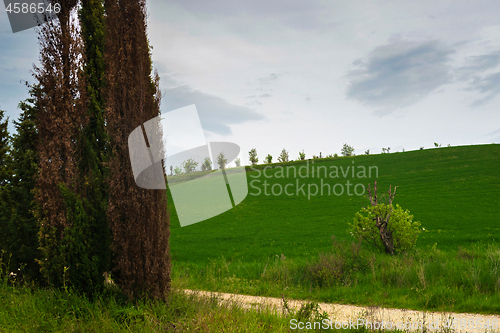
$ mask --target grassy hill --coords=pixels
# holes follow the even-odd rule
[[[292,162],[285,165],[269,164],[264,176],[262,164],[253,170],[247,167],[250,186],[247,198],[235,208],[220,215],[193,225],[181,228],[171,203],[171,253],[174,262],[207,263],[216,258],[223,257],[227,260],[240,260],[244,262],[262,261],[269,257],[282,254],[290,258],[314,256],[331,248],[331,236],[342,239],[351,239],[346,231],[347,225],[361,207],[368,204],[366,196],[354,195],[354,185],[350,189],[351,195],[347,194],[347,180],[352,184],[373,184],[376,179],[380,194],[388,191],[389,185],[398,186],[394,202],[409,210],[426,230],[419,238],[417,246],[422,247],[437,243],[437,248],[445,250],[480,242],[500,242],[500,144],[450,147],[395,153]],[[328,194],[326,185],[323,195],[308,196],[307,190],[310,185],[312,193],[324,183],[334,186],[337,194],[344,188],[343,195]],[[308,178],[293,175],[293,167],[297,173],[302,166],[301,175],[305,175],[307,165],[309,170]],[[294,195],[273,195],[271,189],[277,194],[289,184],[287,190]],[[268,183],[267,191],[271,196],[264,193],[264,180]],[[366,170],[366,178],[362,174],[363,166]],[[334,177],[336,167],[338,171],[338,178]],[[303,185],[304,192],[296,190]],[[354,178],[351,170],[354,165],[355,169]],[[370,178],[368,173],[370,166],[372,173]],[[358,186],[358,194],[362,189]]]

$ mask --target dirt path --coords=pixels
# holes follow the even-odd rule
[[[462,313],[424,312],[420,311],[354,306],[337,304],[319,303],[321,313],[326,312],[330,319],[323,325],[329,325],[330,328],[353,328],[363,326],[377,328],[383,327],[403,330],[407,332],[500,332],[500,315],[485,315]],[[263,306],[283,311],[284,300],[280,298],[253,296],[213,292],[185,290],[186,293],[199,295],[203,297],[217,297],[221,303],[228,303],[235,302],[245,308],[257,308]],[[287,304],[290,309],[298,310],[306,301],[287,300]],[[298,322],[291,323],[291,328],[301,328]],[[302,322],[303,328],[308,323]]]

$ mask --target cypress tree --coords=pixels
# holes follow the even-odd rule
[[[13,122],[17,131],[12,138],[12,177],[8,189],[8,194],[10,206],[9,231],[8,253],[12,254],[10,271],[16,271],[22,274],[24,280],[40,280],[40,268],[36,260],[41,257],[38,239],[38,225],[33,212],[34,206],[34,200],[35,176],[38,170],[38,160],[37,145],[38,139],[36,123],[37,112],[36,95],[39,91],[38,87],[30,87],[30,97],[20,103],[21,114],[18,120]]]
[[[75,219],[71,212],[82,205],[66,193],[74,190],[77,160],[74,146],[84,122],[82,102],[85,98],[84,92],[78,84],[82,82],[81,63],[82,45],[76,22],[72,17],[77,1],[56,1],[62,6],[57,19],[46,23],[40,29],[39,37],[40,51],[40,67],[36,67],[34,74],[40,89],[36,102],[39,107],[37,116],[39,167],[36,177],[35,199],[37,204],[36,214],[39,224],[39,239],[42,256],[38,262],[41,267],[41,271],[49,284],[58,287],[72,283],[77,289],[87,291],[85,284],[93,285],[93,281],[78,281],[78,271],[89,269],[73,259],[80,256],[68,252],[75,248],[71,243],[73,239],[78,239],[70,229],[75,222],[81,223],[86,218],[80,217]],[[89,246],[88,242],[83,244]]]
[[[95,249],[94,257],[97,262],[96,281],[100,279],[103,283],[103,273],[109,270],[111,254],[110,248],[111,242],[111,234],[106,215],[108,198],[106,179],[109,174],[107,166],[109,146],[104,117],[105,107],[104,98],[105,74],[104,51],[105,44],[104,7],[101,0],[82,0],[81,8],[79,13],[82,37],[84,45],[84,63],[86,103],[86,121],[80,135],[76,152],[79,157],[77,173],[77,184],[79,196],[87,201],[88,206],[86,213],[91,232],[89,239]]]
[[[145,296],[164,299],[170,287],[170,262],[168,241],[169,235],[169,223],[166,207],[166,191],[157,191],[141,189],[135,184],[128,152],[128,135],[138,126],[160,114],[159,104],[160,100],[158,75],[151,76],[152,65],[146,31],[146,17],[145,0],[105,0],[107,37],[105,61],[108,85],[106,89],[106,116],[112,151],[110,162],[110,186],[108,216],[113,233],[114,269],[116,281],[123,291],[132,299]]]
[[[79,16],[85,23],[81,34],[73,17],[77,1],[59,1],[61,9],[57,20],[49,22],[41,29],[40,40],[41,48],[40,53],[41,67],[36,69],[36,75],[42,92],[38,101],[41,107],[38,117],[40,170],[37,179],[36,199],[39,207],[37,217],[40,222],[39,239],[43,257],[38,262],[48,283],[57,287],[68,286],[91,297],[102,291],[104,283],[103,273],[107,268],[109,260],[110,234],[106,219],[106,202],[103,181],[106,138],[104,127],[101,88],[103,74],[102,47],[103,42],[93,38],[101,33],[95,29],[97,23],[91,18],[97,3],[86,3]]]
[[[114,257],[113,261],[116,280],[124,292],[132,298],[148,295],[157,298],[165,298],[170,287],[169,224],[166,207],[166,191],[154,191],[139,189],[135,184],[128,155],[127,138],[132,129],[160,114],[159,104],[160,99],[158,74],[151,76],[152,65],[145,23],[145,2],[133,0],[118,1],[106,0],[104,17],[101,0],[83,0],[80,12],[81,34],[72,16],[77,0],[59,1],[61,8],[58,18],[44,25],[40,30],[40,67],[35,68],[35,76],[38,81],[39,92],[36,96],[38,139],[38,167],[36,177],[35,198],[36,206],[35,215],[38,222],[41,258],[37,261],[47,282],[54,286],[70,286],[91,296],[103,288],[103,272],[109,268],[110,248],[110,234],[112,230]]]

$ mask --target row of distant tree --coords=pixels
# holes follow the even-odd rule
[[[188,159],[179,166],[170,166],[170,175],[179,175],[185,173],[197,172],[199,163],[192,159]],[[355,150],[353,146],[344,143],[341,152],[341,156],[353,156]],[[289,152],[285,149],[283,149],[277,159],[279,163],[294,161],[289,158]],[[254,148],[249,151],[249,160],[252,165],[256,165],[259,161],[256,148]],[[224,154],[220,153],[216,160],[220,170],[226,168],[227,160]],[[212,170],[212,162],[210,158],[205,158],[204,162],[202,162],[199,171],[203,171]],[[313,155],[313,159],[324,158],[334,158],[338,157],[337,153],[324,156],[323,157],[321,151],[319,155]],[[269,153],[264,159],[264,163],[271,164],[273,160],[273,156]],[[297,160],[305,160],[306,156],[303,149],[299,154]],[[240,158],[235,158],[235,167],[241,167],[241,162]],[[382,153],[390,153],[390,147],[382,147]],[[365,156],[371,154],[369,149],[364,152]],[[441,144],[435,143],[434,144],[436,148],[441,147]],[[420,151],[424,149],[424,147],[420,147]],[[449,143],[447,147],[452,147]]]
[[[188,159],[179,166],[170,166],[170,175],[179,175],[185,173],[197,172],[199,163],[192,159]],[[223,169],[226,168],[227,162],[224,153],[220,153],[216,159],[219,169]],[[256,149],[254,148],[249,151],[249,160],[252,166],[253,165],[257,164],[259,160]],[[283,149],[278,157],[278,162],[282,163],[292,161],[289,157],[289,152],[285,149]],[[341,151],[342,156],[352,156],[355,150],[351,145],[344,144],[344,145]],[[199,170],[203,171],[212,170],[212,163],[211,159],[207,157],[201,165]],[[270,164],[274,158],[269,154],[264,159],[265,163]],[[299,152],[299,158],[296,160],[305,160],[305,154],[304,151]],[[241,162],[240,158],[235,158],[235,167],[241,167]],[[338,157],[338,155],[336,154],[324,156],[328,158]],[[313,159],[322,158],[321,152],[319,156],[313,155]]]
[[[179,175],[185,173],[189,173],[197,171],[208,171],[213,169],[212,160],[207,156],[201,164],[200,163],[191,158],[186,160],[179,166],[173,167],[175,166],[170,166],[170,175]],[[219,169],[226,169],[228,161],[223,151],[217,156],[216,161]],[[238,167],[242,164],[239,158],[235,158],[235,165]],[[198,170],[198,165],[201,167]]]
[[[293,161],[289,156],[289,152],[284,148],[281,152],[277,159],[280,164],[286,162]],[[341,156],[353,156],[355,149],[351,146],[347,144],[344,144],[341,150]],[[258,164],[259,160],[256,148],[254,148],[249,151],[249,160],[252,165]],[[322,158],[331,158],[338,157],[337,153],[329,155],[323,156],[320,151],[319,156],[313,154],[313,159]],[[265,163],[269,164],[272,163],[273,156],[269,154],[264,158]],[[299,152],[298,160],[305,160],[306,156],[303,149],[302,152]]]
[[[355,150],[353,146],[344,143],[341,152],[341,156],[353,156]],[[249,151],[249,160],[252,166],[253,165],[257,164],[259,161],[256,148],[254,148]],[[288,162],[293,160],[289,158],[289,152],[285,149],[283,149],[277,159],[279,163]],[[313,159],[322,158],[332,158],[339,157],[337,153],[324,156],[323,157],[320,151],[320,155],[313,155]],[[270,164],[273,160],[273,156],[269,153],[264,159],[264,163]],[[303,151],[299,153],[297,160],[305,160],[306,155]],[[382,147],[382,153],[390,153],[390,147]],[[369,149],[364,152],[365,156],[371,154]],[[441,144],[435,143],[434,144],[436,148],[441,147]],[[420,147],[420,151],[424,149],[424,147]],[[447,147],[452,147],[449,143]],[[404,152],[404,148],[402,151]],[[236,165],[239,166],[239,164]]]

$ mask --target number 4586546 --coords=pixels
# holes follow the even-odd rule
[[[50,3],[47,4],[43,3],[37,3],[39,4],[31,3],[32,4],[26,3],[9,3],[6,9],[7,12],[16,14],[21,13],[26,14],[30,13],[31,14],[37,14],[35,13],[42,14],[47,13],[51,14],[54,13],[58,14],[61,10],[61,4],[57,3],[53,5]]]

